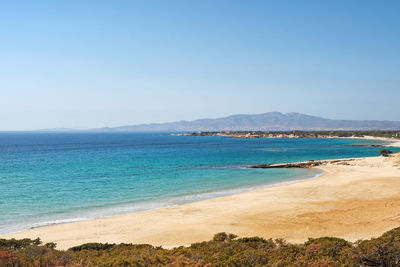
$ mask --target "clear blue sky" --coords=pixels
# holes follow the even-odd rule
[[[400,120],[400,1],[339,1],[250,1],[217,0],[187,1],[98,1],[39,1],[1,1],[0,7],[0,130],[21,130],[60,127],[86,128],[216,117],[240,113],[262,113],[270,111],[298,112],[330,118]]]

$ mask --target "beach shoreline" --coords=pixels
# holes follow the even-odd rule
[[[243,236],[258,236],[266,238],[283,238],[291,242],[304,242],[308,237],[331,236],[341,237],[352,241],[373,237],[400,225],[400,215],[397,211],[400,207],[400,194],[397,190],[400,186],[400,155],[395,154],[388,158],[380,157],[359,158],[344,164],[331,164],[317,167],[325,174],[316,178],[299,181],[287,184],[271,186],[233,195],[183,204],[166,208],[133,213],[106,218],[45,226],[11,234],[2,235],[1,238],[40,238],[45,242],[56,242],[59,249],[63,249],[89,242],[128,243],[148,243],[156,246],[173,247],[209,240],[216,232],[228,232]]]
[[[86,217],[61,219],[40,223],[36,223],[31,226],[12,231],[0,233],[0,238],[3,236],[16,234],[35,229],[50,227],[52,226],[80,222],[111,218],[131,214],[148,211],[152,211],[198,202],[229,196],[240,194],[270,187],[284,185],[317,178],[323,175],[325,172],[317,168],[307,168],[313,171],[305,175],[301,175],[282,181],[266,182],[261,184],[230,188],[196,194],[196,196],[203,195],[211,195],[213,196],[202,197],[183,202],[163,205],[150,208],[139,208],[133,211],[117,213],[112,215],[102,215],[95,217]],[[176,198],[185,198],[192,195],[177,196]],[[249,165],[241,168],[246,169],[250,169]],[[115,206],[117,209],[121,206]]]
[[[209,200],[229,196],[250,192],[261,189],[271,187],[278,186],[295,183],[303,181],[317,178],[325,174],[323,170],[316,168],[306,168],[313,171],[306,175],[296,176],[292,179],[281,181],[263,183],[258,185],[252,185],[248,186],[231,188],[223,190],[202,193],[196,195],[213,195],[210,197],[196,199],[185,202],[175,204],[171,204],[164,206],[150,208],[140,209],[134,211],[118,213],[113,215],[107,215],[96,217],[79,218],[63,219],[36,224],[25,228],[13,231],[0,233],[0,239],[2,235],[3,236],[16,234],[35,229],[44,228],[59,225],[103,219],[111,218],[125,215],[148,211],[153,211],[182,205],[187,204]],[[250,166],[241,167],[245,169],[251,168]],[[342,160],[348,160],[347,158]]]
[[[391,138],[385,137],[377,137],[369,136],[365,136],[363,137],[348,137],[348,139],[358,139],[367,140],[382,141],[389,142],[389,146],[394,147],[400,147],[400,139]]]

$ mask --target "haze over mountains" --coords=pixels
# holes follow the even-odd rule
[[[184,121],[161,123],[146,124],[97,129],[103,131],[127,131],[131,132],[142,131],[164,131],[173,132],[196,131],[225,131],[230,130],[241,131],[249,130],[272,131],[303,130],[400,130],[400,121],[386,121],[364,120],[339,120],[329,119],[297,113],[291,113],[283,114],[279,112],[268,112],[268,113],[249,115],[243,114],[214,119],[201,119],[190,121]]]

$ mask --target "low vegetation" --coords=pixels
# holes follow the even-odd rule
[[[379,153],[380,155],[385,156],[389,156],[387,155],[394,153],[390,150],[386,149],[381,149]]]
[[[64,251],[57,250],[54,243],[42,244],[39,239],[32,240],[28,239],[18,240],[0,240],[0,266],[197,266],[311,266],[400,266],[400,227],[385,233],[377,238],[352,243],[340,238],[329,237],[313,238],[302,244],[290,244],[281,239],[274,240],[255,237],[237,238],[234,234],[217,233],[211,241],[192,244],[190,247],[180,247],[172,249],[165,249],[148,245],[87,243]]]

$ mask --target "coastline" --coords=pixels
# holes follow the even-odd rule
[[[115,217],[142,212],[159,210],[191,203],[235,195],[270,187],[284,185],[317,178],[324,175],[324,171],[316,168],[307,168],[311,171],[308,174],[295,176],[287,180],[281,181],[266,182],[261,184],[230,188],[217,191],[206,192],[193,195],[185,195],[172,198],[173,199],[184,199],[191,198],[191,200],[177,201],[172,201],[175,203],[171,203],[157,206],[156,204],[147,205],[146,208],[140,208],[131,210],[127,212],[122,212],[120,213],[116,212],[112,215],[102,215],[95,217],[88,216],[84,217],[72,218],[53,220],[43,223],[32,224],[31,226],[8,232],[4,232],[0,233],[0,238],[3,236],[17,234],[34,229],[50,227],[51,226],[81,222],[110,218]],[[251,168],[250,166],[242,167],[240,168],[246,169]],[[115,206],[114,209],[120,208],[120,206]],[[109,206],[108,209],[112,209]]]
[[[257,138],[266,139],[287,138],[291,139],[304,138],[311,138],[334,139],[352,139],[382,141],[389,142],[391,147],[400,147],[400,138],[390,137],[380,137],[364,135],[365,136],[346,136],[324,135],[312,135],[308,136],[296,135],[292,133],[282,134],[284,133],[279,133],[267,132],[260,135],[255,133],[251,132],[201,132],[197,133],[191,132],[179,134],[170,134],[173,136],[214,136],[232,138],[241,138],[250,139]]]
[[[268,238],[283,238],[291,242],[303,242],[309,237],[332,236],[342,237],[352,241],[377,236],[385,231],[400,225],[400,215],[398,211],[400,204],[400,194],[397,189],[400,185],[400,154],[386,158],[381,157],[359,158],[346,164],[330,164],[316,168],[326,173],[319,177],[281,185],[276,185],[238,194],[183,204],[157,210],[145,211],[101,219],[53,225],[28,230],[12,234],[2,235],[1,238],[34,238],[39,237],[45,242],[57,242],[59,250],[89,242],[130,243],[147,243],[158,246],[173,247],[208,240],[217,232],[228,232],[244,236],[258,236]]]
[[[391,138],[383,137],[363,136],[365,137],[348,137],[348,139],[355,139],[372,140],[377,140],[382,141],[389,142],[389,146],[392,147],[400,147],[400,139]]]
[[[36,223],[26,227],[13,230],[14,231],[2,232],[1,231],[0,236],[11,235],[39,228],[44,228],[56,225],[67,224],[79,222],[90,221],[100,219],[105,219],[130,214],[147,211],[151,211],[163,209],[180,205],[188,204],[201,201],[204,201],[217,198],[239,194],[270,187],[294,183],[316,178],[322,176],[324,172],[315,168],[314,170],[310,170],[308,174],[298,175],[283,181],[279,180],[280,181],[265,182],[260,184],[229,188],[220,190],[179,196],[168,199],[166,200],[173,203],[166,203],[162,201],[146,203],[146,206],[141,206],[134,209],[126,210],[118,212],[114,211],[112,215],[99,213],[93,216],[84,216],[52,220],[42,223]],[[114,209],[118,210],[122,206],[116,206],[112,207],[107,207],[108,210]],[[240,168],[246,169],[251,168],[248,166]]]

